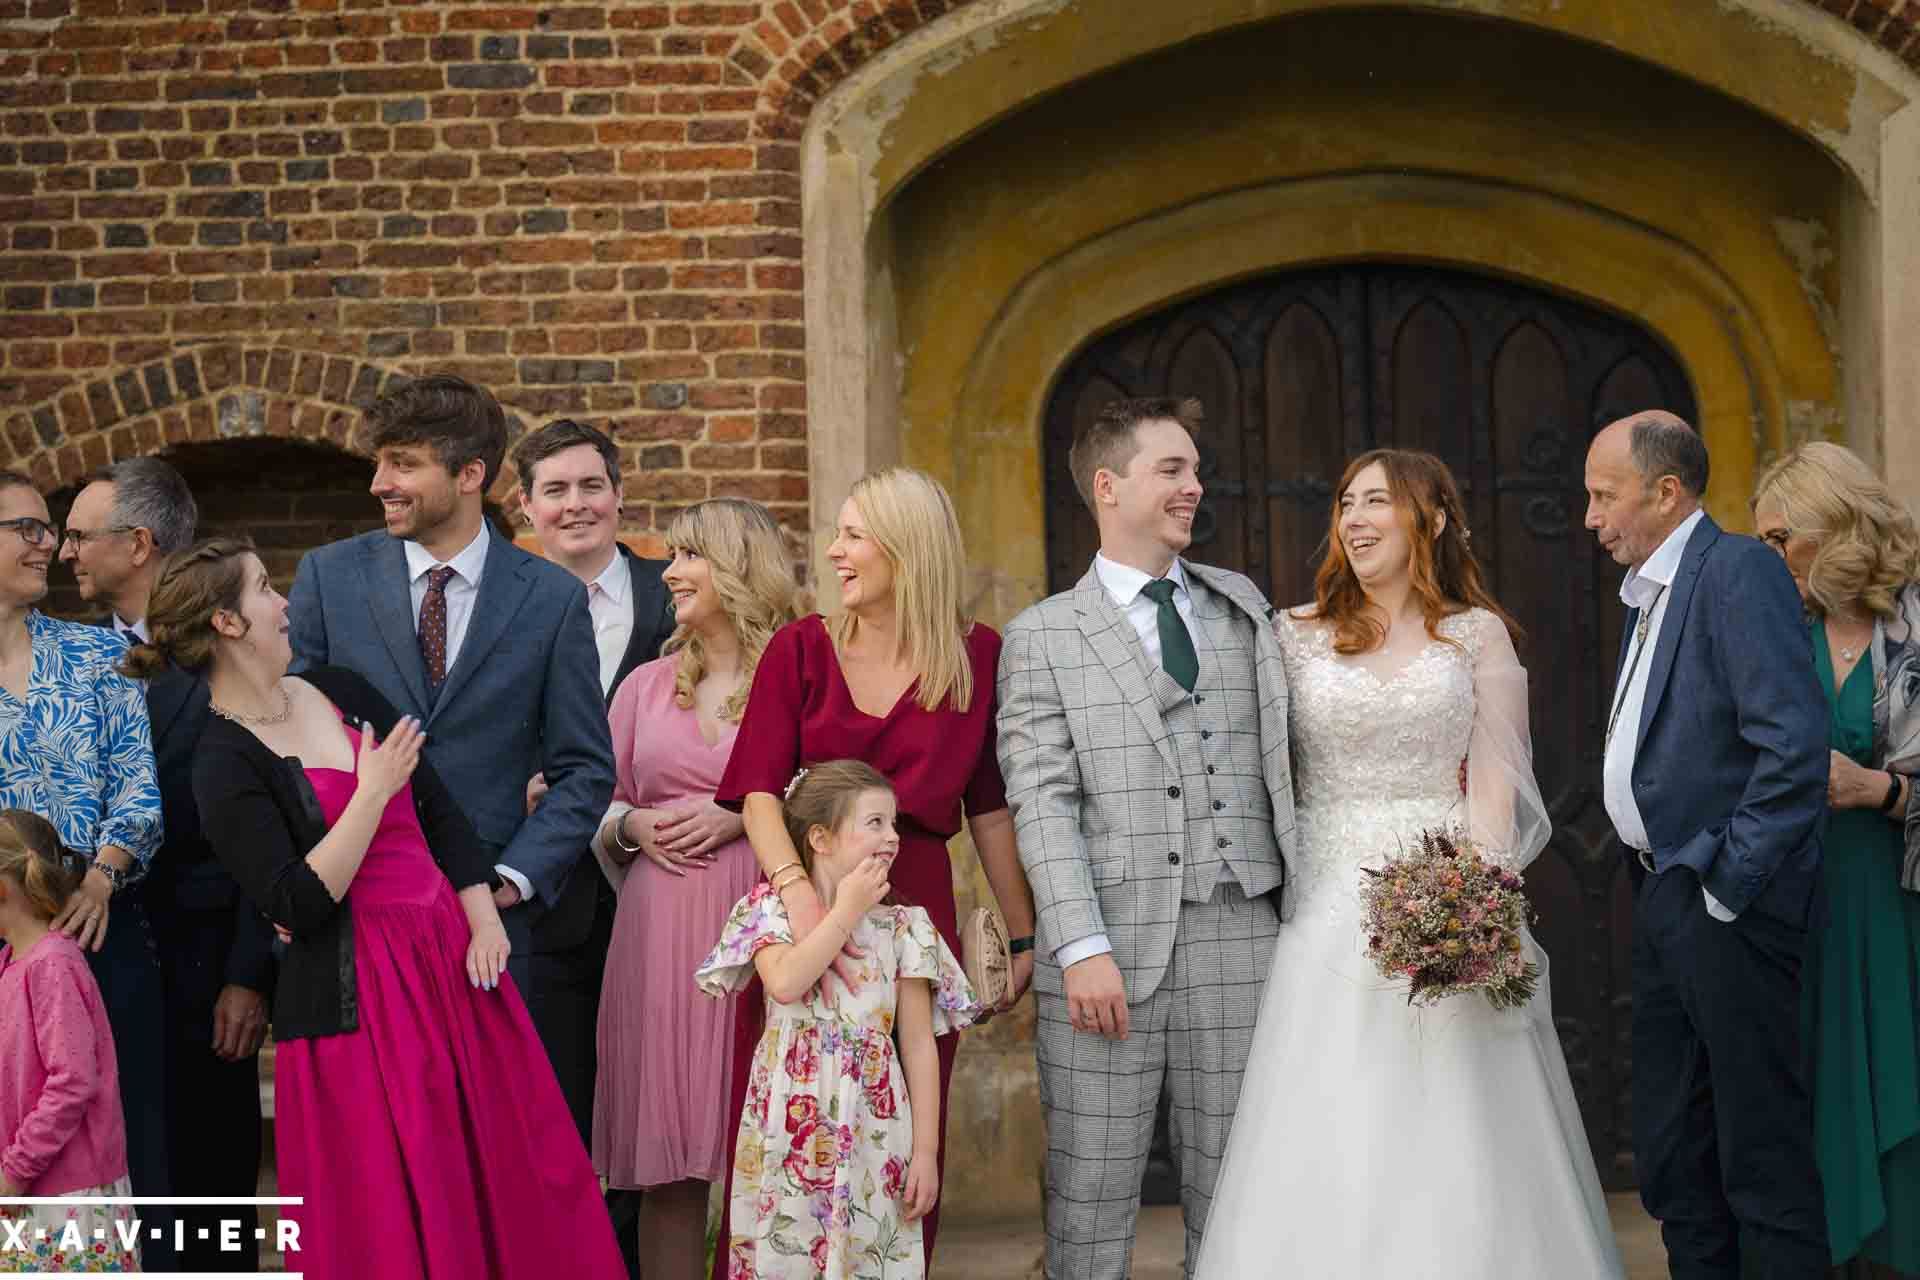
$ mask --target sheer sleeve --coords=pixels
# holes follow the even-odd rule
[[[1527,673],[1519,661],[1506,628],[1494,614],[1478,614],[1474,661],[1475,712],[1467,762],[1467,810],[1470,832],[1499,863],[1517,872],[1527,866],[1546,844],[1552,830],[1533,770],[1529,719]]]

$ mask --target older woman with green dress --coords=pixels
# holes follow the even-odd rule
[[[1782,554],[1807,606],[1816,668],[1830,705],[1830,817],[1823,861],[1830,920],[1813,944],[1805,980],[1807,1040],[1811,1051],[1816,1151],[1824,1187],[1832,1257],[1841,1274],[1852,1276],[1920,1275],[1920,805],[1911,801],[1920,758],[1920,542],[1914,520],[1867,464],[1840,445],[1817,441],[1790,452],[1762,476],[1753,503],[1757,534]]]

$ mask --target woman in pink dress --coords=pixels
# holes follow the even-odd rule
[[[760,655],[774,633],[795,617],[796,592],[789,554],[776,521],[763,506],[740,499],[716,499],[685,509],[670,525],[665,539],[674,559],[663,576],[674,601],[676,628],[659,659],[636,668],[618,690],[609,713],[618,773],[614,802],[596,838],[595,853],[625,872],[600,1001],[593,1134],[593,1165],[613,1189],[644,1189],[639,1230],[642,1270],[649,1280],[696,1280],[703,1268],[708,1187],[728,1168],[727,1082],[732,1071],[734,999],[715,1000],[699,993],[692,978],[735,903],[748,891],[759,873],[737,815],[713,803]]]
[[[134,648],[127,663],[136,676],[170,658],[185,668],[206,670],[213,714],[195,761],[194,790],[210,845],[253,903],[292,934],[275,991],[276,1141],[280,1190],[304,1201],[286,1214],[298,1223],[300,1252],[287,1265],[317,1277],[465,1280],[551,1275],[616,1280],[624,1275],[594,1174],[537,1034],[506,970],[509,944],[492,899],[489,861],[451,795],[419,756],[424,734],[352,671],[321,666],[290,677],[286,607],[248,543],[216,538],[178,555],[159,576],[148,613],[153,644]]]
[[[719,794],[720,803],[742,808],[760,867],[776,880],[797,941],[821,924],[825,911],[811,882],[788,871],[799,859],[783,820],[782,795],[799,767],[834,759],[860,759],[888,777],[898,797],[900,848],[890,879],[899,902],[924,908],[950,950],[960,955],[953,869],[946,843],[966,825],[1015,946],[1012,1000],[1021,997],[1032,976],[1033,895],[1019,862],[995,749],[996,673],[1001,638],[964,613],[965,554],[952,502],[938,482],[921,471],[897,466],[861,478],[842,507],[830,556],[842,611],[832,620],[810,615],[781,630],[767,647]],[[736,1060],[728,1109],[735,1127],[747,1090],[746,1060],[760,1036],[764,1014],[757,985],[736,1008]],[[958,1032],[937,1037],[942,1105],[939,1149],[944,1157],[946,1109]],[[938,1227],[938,1207],[926,1219],[923,1238],[929,1269]],[[715,1275],[723,1274],[731,1228],[724,1223]]]

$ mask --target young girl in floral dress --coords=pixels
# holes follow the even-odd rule
[[[842,759],[802,771],[786,793],[785,818],[800,860],[779,868],[734,907],[717,945],[695,975],[700,988],[715,996],[742,989],[757,970],[767,996],[766,1026],[756,1049],[734,1159],[726,1274],[733,1280],[915,1280],[925,1274],[920,1222],[938,1196],[938,1124],[914,1124],[914,1114],[935,1117],[941,1109],[935,1037],[968,1025],[979,1011],[962,971],[923,908],[887,903],[889,866],[899,847],[894,793],[884,776],[862,762]],[[796,945],[778,889],[795,876],[809,876],[829,910],[826,921]],[[820,981],[849,938],[861,952],[858,990]]]
[[[50,925],[75,890],[85,869],[65,859],[52,824],[26,810],[0,809],[0,962],[0,1197],[78,1197],[67,1205],[0,1206],[0,1273],[137,1272],[137,1223],[129,1206],[100,1204],[100,1198],[130,1196],[125,1135],[114,1045],[101,993],[77,943]]]

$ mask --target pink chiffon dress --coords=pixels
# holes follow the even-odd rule
[[[391,799],[349,890],[360,1025],[350,1033],[286,1040],[276,1050],[276,1137],[280,1194],[305,1199],[283,1213],[300,1224],[300,1250],[288,1267],[325,1280],[468,1280],[552,1276],[623,1279],[625,1272],[594,1174],[542,1046],[511,978],[503,974],[497,990],[476,989],[465,972],[470,929],[453,888],[430,854],[408,786]],[[305,769],[331,828],[358,786],[351,771]]]
[[[645,1188],[685,1180],[718,1181],[727,1168],[728,1084],[733,1071],[736,996],[715,1000],[696,989],[694,975],[735,905],[760,876],[749,842],[742,836],[718,848],[708,866],[676,877],[642,856],[633,860],[622,888],[605,970],[598,1024],[598,1062],[592,1139],[594,1167],[616,1188]],[[676,654],[639,666],[621,686],[609,711],[618,772],[614,800],[642,808],[673,808],[711,800],[727,764],[736,733],[730,725],[716,743],[706,743],[695,711],[675,706]]]

